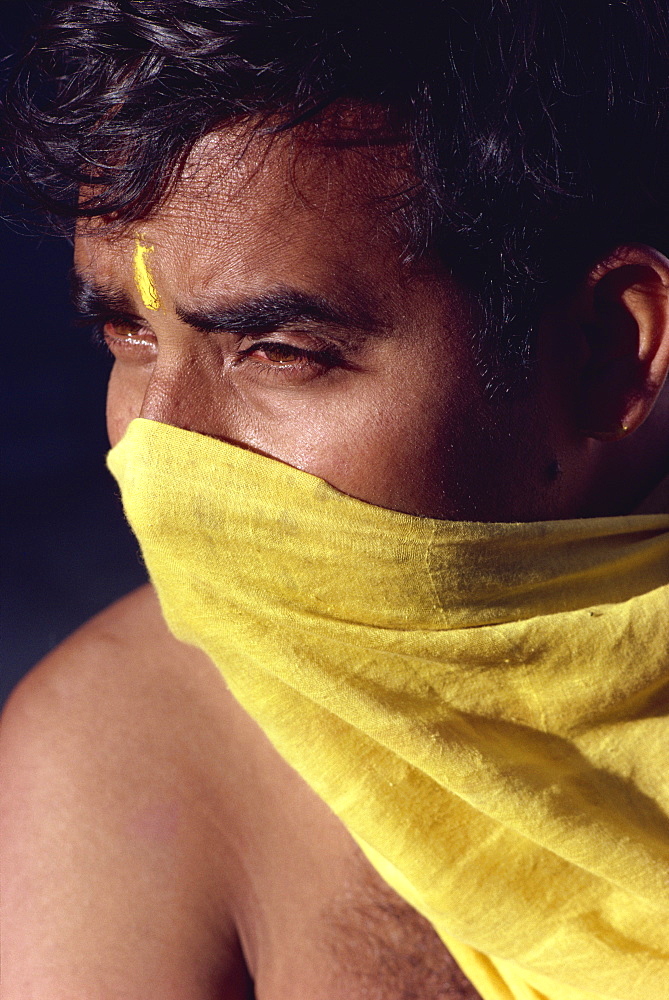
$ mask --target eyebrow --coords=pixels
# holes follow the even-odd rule
[[[177,306],[176,311],[180,319],[196,329],[206,333],[226,332],[238,335],[254,335],[273,332],[284,328],[301,324],[308,326],[323,326],[344,332],[363,331],[370,334],[378,327],[378,323],[365,311],[360,308],[347,309],[326,299],[322,296],[284,287],[280,287],[234,303],[194,309],[187,309]]]
[[[284,287],[279,288],[234,302],[191,309],[175,305],[176,314],[183,322],[200,332],[209,333],[228,333],[240,336],[250,336],[269,333],[300,324],[307,326],[326,326],[335,333],[368,335],[379,331],[379,322],[358,303],[352,307],[343,307],[319,295]],[[136,311],[132,298],[120,287],[102,285],[85,275],[73,269],[70,278],[70,298],[77,312],[85,319],[106,316],[133,322],[145,322]]]
[[[100,285],[91,279],[72,269],[69,278],[70,299],[73,306],[84,319],[88,319],[100,316],[109,316],[140,321],[131,298],[124,290],[118,287]]]

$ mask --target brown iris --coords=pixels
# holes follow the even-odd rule
[[[298,361],[303,360],[307,352],[291,345],[280,343],[270,343],[266,342],[255,346],[254,352],[261,352],[270,362],[277,363],[292,363]]]

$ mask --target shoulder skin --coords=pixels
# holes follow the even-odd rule
[[[153,591],[146,586],[100,614],[54,651],[27,676],[10,698],[3,716],[1,750],[2,777],[1,816],[4,927],[2,935],[3,1000],[118,1000],[206,1000],[222,996],[231,1000],[246,997],[246,972],[232,916],[221,903],[227,896],[201,862],[211,832],[206,791],[208,769],[203,759],[207,749],[187,721],[199,710],[204,729],[208,707],[201,688],[226,690],[204,656],[176,642],[165,629]]]
[[[478,998],[430,926],[374,873],[340,822],[282,759],[231,696],[219,672],[202,653],[175,640],[167,631],[153,589],[145,587],[112,606],[83,627],[32,671],[10,699],[3,718],[1,807],[5,925],[3,929],[3,1000],[242,1000],[246,1000],[252,976],[258,1000],[398,1000],[419,994],[426,1000]]]

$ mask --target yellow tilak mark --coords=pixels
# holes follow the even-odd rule
[[[148,269],[146,261],[146,255],[153,252],[154,247],[146,244],[138,237],[136,241],[134,260],[135,283],[144,305],[148,310],[159,310],[161,306],[161,301],[153,279]]]

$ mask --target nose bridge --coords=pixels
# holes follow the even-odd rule
[[[187,414],[184,408],[184,400],[188,398],[188,393],[184,378],[177,372],[168,372],[162,371],[156,366],[146,386],[139,416],[144,418],[177,426],[182,426],[181,422]]]
[[[144,418],[209,435],[221,436],[221,428],[225,432],[226,422],[225,415],[228,408],[225,399],[226,393],[222,384],[215,385],[206,365],[201,364],[196,358],[189,357],[169,364],[156,364],[146,387],[139,415]]]

